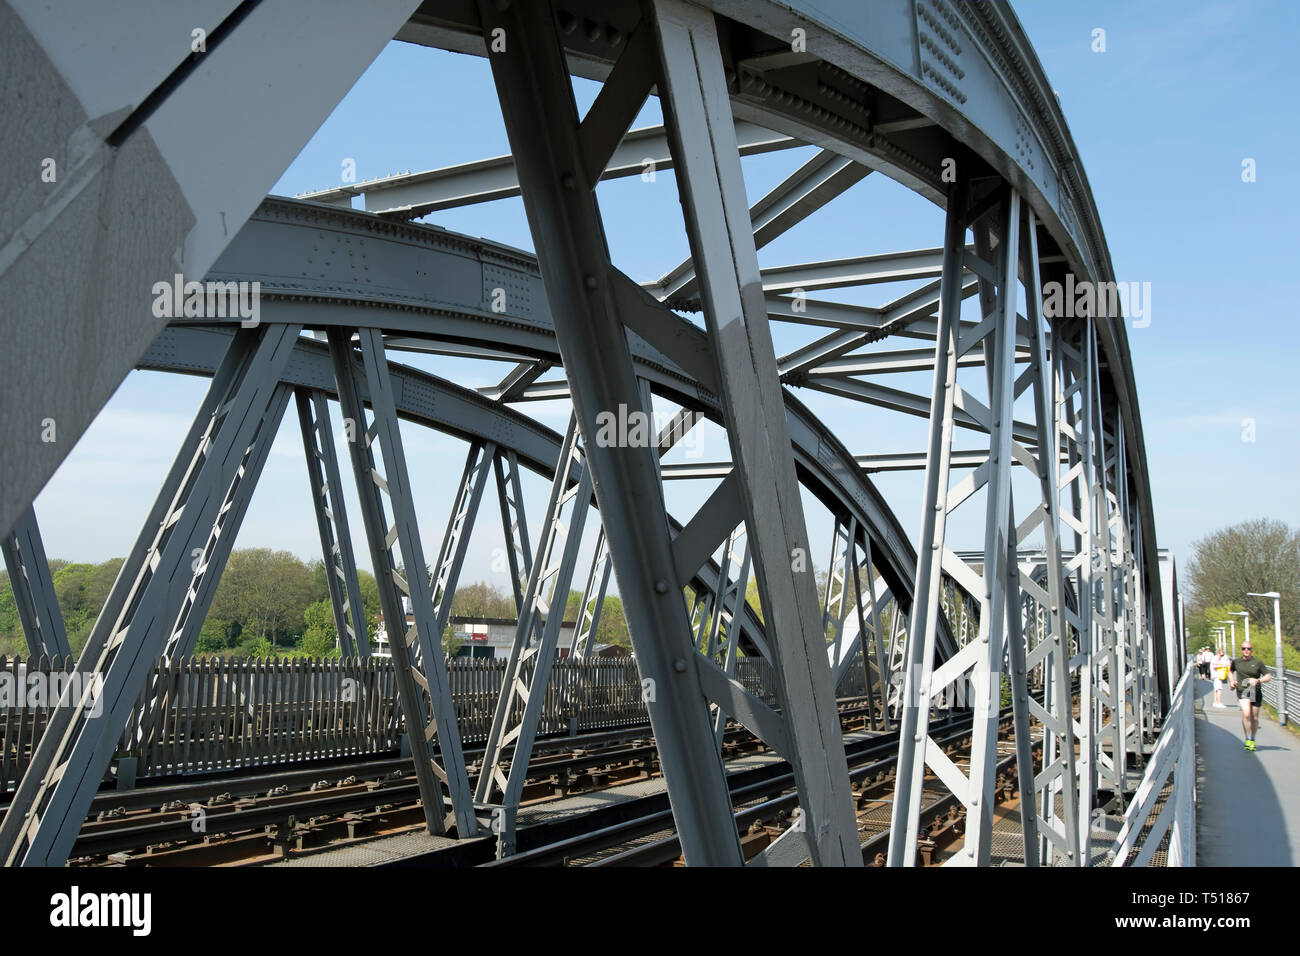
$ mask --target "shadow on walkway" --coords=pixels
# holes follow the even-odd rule
[[[1196,732],[1198,805],[1197,812],[1197,861],[1199,866],[1295,866],[1300,863],[1300,764],[1296,738],[1263,713],[1257,733],[1257,752],[1244,751],[1240,710],[1232,690],[1225,685],[1222,696],[1227,709],[1214,709],[1212,683],[1197,678]]]

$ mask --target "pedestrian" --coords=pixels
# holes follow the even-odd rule
[[[1202,678],[1208,680],[1210,679],[1210,665],[1213,655],[1208,647],[1202,647],[1198,653],[1197,661],[1198,665],[1198,669]]]
[[[1253,658],[1252,646],[1249,642],[1241,644],[1242,657],[1233,660],[1231,668],[1231,686],[1237,692],[1242,714],[1242,720],[1245,737],[1244,749],[1251,752],[1256,750],[1255,738],[1258,726],[1260,708],[1262,701],[1262,684],[1271,681],[1272,675],[1268,668],[1260,660]]]
[[[1211,661],[1211,669],[1213,677],[1214,701],[1214,707],[1221,709],[1227,709],[1221,698],[1223,685],[1228,680],[1231,663],[1231,659],[1220,649]]]

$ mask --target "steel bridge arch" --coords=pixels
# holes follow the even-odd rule
[[[1171,646],[1151,635],[1167,633],[1140,416],[1122,314],[1091,315],[1043,329],[1040,282],[1071,272],[1099,284],[1115,280],[1097,211],[1058,103],[1010,6],[937,0],[870,6],[847,0],[792,0],[786,3],[561,0],[552,8],[458,0],[385,0],[362,17],[340,0],[304,21],[287,1],[202,13],[218,21],[221,48],[198,71],[147,55],[169,24],[146,24],[121,47],[134,72],[115,86],[98,83],[105,64],[68,54],[115,27],[91,7],[69,27],[27,0],[8,0],[0,11],[31,90],[54,89],[73,107],[55,117],[54,139],[77,143],[75,174],[53,191],[19,180],[6,189],[17,215],[0,248],[0,293],[26,320],[14,326],[0,387],[3,407],[36,408],[57,418],[65,441],[43,448],[25,432],[26,416],[0,418],[0,455],[20,464],[0,492],[0,526],[37,541],[30,500],[162,326],[120,296],[94,296],[97,276],[122,272],[134,276],[170,275],[178,245],[191,272],[205,273],[315,126],[390,37],[490,57],[519,169],[491,195],[523,194],[556,316],[558,345],[579,371],[590,352],[576,330],[585,321],[645,367],[635,336],[644,332],[670,359],[645,377],[670,393],[692,378],[713,385],[737,460],[747,525],[779,594],[782,669],[800,711],[778,728],[794,757],[826,752],[826,770],[792,759],[813,828],[807,846],[814,862],[855,863],[841,765],[824,710],[825,677],[801,666],[816,655],[808,586],[772,561],[801,531],[763,527],[755,515],[783,513],[797,467],[806,479],[816,459],[798,461],[777,444],[774,470],[748,474],[768,451],[746,408],[751,397],[773,423],[792,407],[761,355],[745,369],[721,345],[718,312],[738,308],[751,346],[766,341],[766,317],[789,318],[781,292],[754,297],[755,248],[736,226],[746,211],[730,115],[900,181],[948,212],[944,246],[915,275],[941,275],[939,317],[924,322],[935,341],[936,394],[927,398],[865,386],[827,364],[873,338],[860,313],[830,309],[824,324],[841,327],[840,337],[782,359],[781,379],[932,417],[925,514],[915,585],[931,609],[945,574],[988,603],[999,647],[1003,600],[1035,589],[1052,612],[1056,667],[1072,633],[1090,648],[1079,675],[1099,705],[1081,723],[1083,768],[1059,767],[1082,800],[1074,819],[1026,823],[1025,860],[1058,851],[1076,865],[1087,861],[1086,805],[1100,778],[1123,780],[1124,763],[1168,703]],[[666,106],[665,152],[676,161],[693,253],[703,257],[698,303],[655,289],[673,306],[702,304],[710,332],[680,321],[668,341],[654,322],[670,312],[610,266],[591,189],[652,86]],[[926,654],[947,627],[931,610],[910,620],[909,721],[904,732],[891,862],[905,863],[915,827],[916,774],[927,762],[923,700],[962,666],[1000,673],[998,653]],[[699,708],[664,708],[664,734],[678,781],[694,767],[704,784],[673,797],[688,861],[736,862],[707,745],[683,728],[699,723]],[[1007,472],[1013,452],[1043,477],[1043,518],[1052,525],[1048,586],[1015,571],[1016,525]],[[949,467],[973,467],[992,495],[982,574],[948,560],[942,522],[967,492],[946,486]],[[274,341],[249,337],[213,378],[237,384],[254,369],[282,410],[286,394],[273,370],[292,356],[294,326],[279,326]],[[344,330],[331,330],[332,356],[343,399],[361,416],[360,381],[387,382],[380,333],[361,323],[363,370]],[[646,476],[597,451],[590,470],[613,518],[623,568],[643,527],[610,496],[648,486]],[[939,393],[944,372],[981,344],[989,377],[988,405]],[[14,806],[44,810],[51,793],[67,814],[65,768],[52,743]],[[401,218],[430,204],[389,202],[394,190],[428,189],[420,174],[336,191],[333,202],[364,193],[367,209]],[[11,810],[0,832],[6,860],[58,860],[58,848]],[[606,81],[600,98],[575,132],[550,116],[545,104],[572,106],[569,72]],[[578,381],[574,398],[589,434],[593,404],[636,397],[631,363],[610,382]],[[243,114],[227,89],[242,85],[300,99],[293,117]],[[969,778],[938,768],[973,813],[987,790],[987,738],[979,739]],[[291,32],[318,52],[290,78],[265,50],[265,38]],[[56,296],[33,294],[50,236],[74,269]],[[227,141],[197,148],[177,115],[205,115],[232,132]],[[1008,422],[1015,363],[1029,360],[1013,394],[1033,385],[1037,422]],[[966,459],[951,446],[951,427],[984,423],[990,449]],[[646,581],[635,582],[635,618],[667,631]],[[813,423],[808,427],[836,466],[858,476],[853,458]],[[244,175],[222,178],[213,171],[235,168],[244,142],[259,142],[263,153]],[[984,323],[964,330],[957,314],[963,297],[979,292]],[[46,148],[47,133],[20,124],[15,156]],[[1062,575],[1079,577],[1097,599],[1069,609]],[[386,463],[393,438],[384,406],[370,409]],[[252,420],[223,439],[230,448],[254,447],[258,433]],[[973,863],[987,862],[986,816],[969,839]],[[1055,549],[1058,534],[1072,532],[1079,550],[1067,563]],[[220,489],[242,466],[232,460],[203,483]],[[1013,680],[1024,677],[1017,634],[1007,641]],[[446,317],[473,341],[485,318]],[[1072,731],[1058,713],[1053,729],[1073,761]],[[93,236],[77,229],[88,208],[105,226]],[[118,214],[133,203],[161,211],[151,220]],[[1025,286],[1027,318],[1014,311],[1018,283]],[[667,541],[657,543],[653,561],[672,563]],[[963,171],[956,186],[943,176],[950,161]],[[717,278],[730,267],[742,297]],[[259,393],[242,398],[238,409],[262,407]],[[51,342],[72,348],[52,363]],[[75,741],[79,768],[90,745]],[[1108,759],[1096,743],[1111,733]]]

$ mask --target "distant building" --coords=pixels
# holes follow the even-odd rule
[[[452,629],[461,642],[456,657],[491,660],[508,658],[517,626],[516,619],[500,618],[475,618],[458,616],[450,618]],[[391,644],[381,613],[371,637],[372,655],[376,657],[391,657]],[[573,644],[575,625],[566,621],[561,627],[557,642],[559,658],[566,659]],[[615,646],[597,644],[591,651],[600,656],[626,656],[626,649]],[[414,624],[414,615],[407,609],[406,624],[408,628]],[[407,606],[407,598],[402,601]]]

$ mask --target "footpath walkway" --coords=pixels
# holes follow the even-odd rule
[[[1196,678],[1197,811],[1197,862],[1199,866],[1300,866],[1300,738],[1281,726],[1263,710],[1256,737],[1257,752],[1245,752],[1240,710],[1233,691],[1225,685],[1221,699],[1228,709],[1214,708],[1212,682]]]

